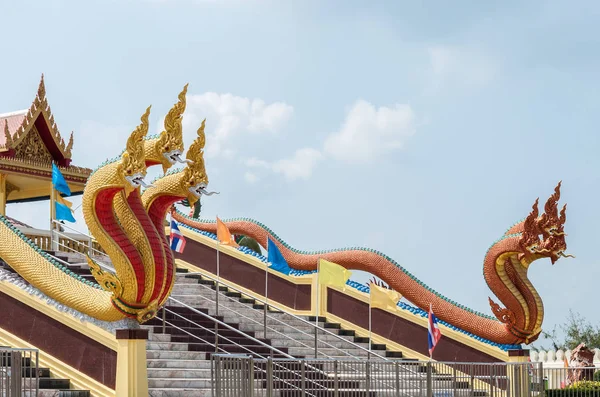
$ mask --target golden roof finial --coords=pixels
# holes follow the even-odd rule
[[[10,148],[14,145],[13,144],[12,136],[9,130],[8,124],[8,120],[5,120],[4,130],[5,140],[5,148]]]
[[[40,101],[44,99],[46,94],[46,92],[44,80],[44,75],[42,72],[41,78],[38,89],[37,96],[39,97]]]

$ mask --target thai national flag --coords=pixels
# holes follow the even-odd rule
[[[429,353],[431,358],[434,349],[441,337],[441,332],[437,325],[437,319],[434,314],[430,303],[429,315],[428,328],[428,339]]]
[[[179,253],[183,252],[186,242],[185,238],[179,229],[177,224],[178,223],[171,219],[170,229],[170,233],[171,249]]]

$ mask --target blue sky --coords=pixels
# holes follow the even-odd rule
[[[385,252],[434,289],[474,309],[488,312],[488,289],[481,273],[485,250],[514,222],[524,217],[537,196],[543,203],[559,180],[563,180],[563,201],[568,203],[568,249],[577,259],[535,262],[529,276],[546,304],[546,330],[563,320],[572,308],[599,322],[593,293],[600,277],[597,241],[600,236],[598,115],[600,108],[599,4],[595,2],[466,2],[417,4],[413,2],[176,0],[72,1],[0,1],[2,51],[0,55],[0,113],[28,107],[35,93],[40,73],[44,72],[50,104],[63,135],[75,130],[74,163],[90,167],[119,153],[147,105],[152,104],[153,133],[185,83],[190,82],[188,108],[183,122],[188,146],[202,117],[207,117],[207,166],[212,188],[222,194],[204,199],[203,213],[208,217],[252,217],[268,225],[294,247],[310,250],[363,245]],[[8,214],[41,227],[47,226],[48,203],[10,206]]]

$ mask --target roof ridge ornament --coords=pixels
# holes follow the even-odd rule
[[[38,88],[37,96],[40,100],[41,102],[44,98],[45,99],[46,92],[44,80],[44,75],[42,72],[40,82]]]
[[[8,125],[8,120],[5,120],[4,130],[5,140],[5,145],[4,145],[6,149],[9,149],[13,147],[13,142],[12,137],[9,130]]]

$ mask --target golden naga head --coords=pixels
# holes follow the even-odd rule
[[[205,120],[203,120],[201,125],[197,132],[198,136],[194,142],[189,147],[186,157],[188,164],[183,172],[183,176],[181,180],[182,188],[188,193],[187,198],[190,205],[194,205],[200,198],[203,194],[208,196],[219,193],[215,192],[208,192],[206,189],[208,182],[203,155],[204,155],[205,137]]]
[[[137,126],[128,139],[126,145],[126,149],[122,156],[121,162],[118,167],[118,172],[123,179],[125,191],[127,195],[141,186],[147,187],[148,185],[143,181],[147,171],[145,163],[144,148],[144,138],[148,131],[149,126],[148,119],[151,107],[148,107],[141,119],[141,124]]]
[[[170,110],[166,116],[164,122],[164,128],[152,149],[154,152],[154,159],[159,161],[163,168],[163,172],[166,172],[170,167],[176,163],[186,163],[180,157],[183,153],[184,147],[182,127],[182,116],[186,108],[186,96],[188,85],[187,83],[178,97],[178,101]]]

